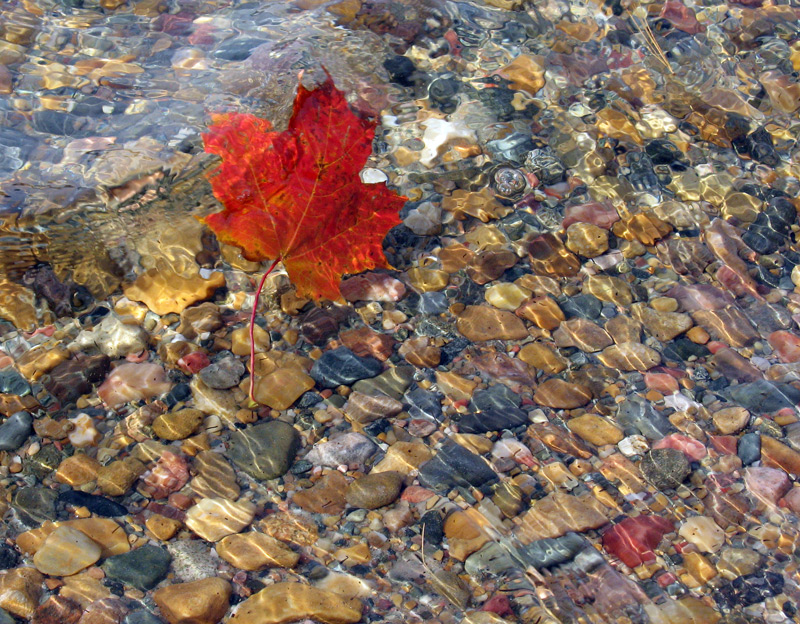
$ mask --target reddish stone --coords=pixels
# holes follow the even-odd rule
[[[51,596],[46,602],[38,606],[31,620],[31,624],[75,624],[80,620],[83,610],[80,605],[73,601],[61,596]]]
[[[626,518],[603,534],[603,546],[606,551],[614,555],[629,567],[634,568],[644,563],[654,561],[656,556],[653,551],[666,533],[673,531],[674,527],[673,523],[665,518],[651,515],[642,515],[642,516]]]
[[[417,503],[426,501],[436,495],[433,491],[423,487],[415,485],[411,485],[404,490],[400,499],[411,503]]]
[[[210,365],[210,360],[206,354],[200,351],[195,351],[180,358],[177,362],[177,364],[181,371],[188,375],[192,375],[197,373],[201,370]]]
[[[669,374],[665,373],[659,373],[649,372],[645,374],[645,381],[646,385],[649,390],[654,390],[664,395],[672,394],[679,391],[679,386],[676,378]]]
[[[788,331],[780,330],[771,333],[768,338],[769,344],[783,362],[792,363],[800,361],[800,337]]]
[[[673,573],[669,572],[665,572],[657,577],[656,581],[661,588],[665,588],[677,582],[677,577]]]
[[[737,455],[737,447],[738,439],[734,436],[726,435],[724,436],[709,436],[709,440],[712,446],[718,453],[722,454]]]
[[[366,326],[340,332],[339,337],[343,345],[350,349],[357,355],[361,357],[371,356],[385,362],[392,354],[396,340],[390,336],[386,334],[379,333]]]
[[[508,596],[505,594],[495,594],[486,601],[480,610],[494,613],[502,617],[508,617],[514,615]]]
[[[188,466],[184,458],[169,451],[165,451],[163,455],[157,460],[156,466],[141,477],[142,482],[137,489],[143,495],[155,499],[167,498],[170,494],[179,490],[185,485],[189,478]]]
[[[689,461],[700,461],[708,454],[705,445],[698,441],[683,434],[676,433],[671,434],[651,445],[653,449],[669,448],[681,451]]]
[[[787,493],[781,501],[781,505],[786,507],[796,514],[800,514],[800,487],[794,487]]]
[[[746,469],[745,474],[745,485],[750,494],[760,501],[772,505],[776,504],[778,500],[788,493],[792,487],[792,483],[785,471],[780,469],[761,466],[759,467],[751,466]]]
[[[588,202],[590,203],[580,205],[567,207],[565,210],[565,215],[561,225],[564,230],[574,223],[583,222],[590,223],[602,228],[608,229],[616,222],[620,220],[617,210],[611,204],[604,202]]]

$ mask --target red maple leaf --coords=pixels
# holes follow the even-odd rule
[[[329,75],[322,84],[311,90],[299,85],[289,126],[285,132],[276,132],[269,121],[247,114],[230,114],[216,117],[203,139],[206,151],[222,156],[222,163],[210,179],[215,196],[224,204],[224,210],[203,219],[222,242],[238,246],[246,258],[254,261],[273,260],[273,264],[261,280],[257,298],[266,277],[279,261],[283,263],[299,295],[316,299],[340,300],[339,284],[342,276],[388,265],[382,250],[382,242],[389,229],[400,223],[398,212],[407,199],[390,190],[383,184],[364,184],[358,175],[371,153],[376,122],[361,118],[351,111],[344,97]]]

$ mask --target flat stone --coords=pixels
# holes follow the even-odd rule
[[[557,374],[563,371],[567,366],[567,360],[556,351],[550,344],[542,342],[535,342],[524,345],[520,350],[518,354],[519,359],[535,369],[539,369],[549,374]]]
[[[750,415],[747,409],[740,407],[729,407],[718,410],[712,414],[712,421],[722,435],[727,435],[737,433],[743,429],[749,421]]]
[[[107,577],[124,583],[142,591],[146,591],[153,588],[167,575],[172,557],[164,548],[147,544],[129,552],[110,557],[101,566]]]
[[[284,367],[276,370],[262,377],[257,377],[254,389],[254,399],[259,403],[277,410],[284,410],[290,407],[306,392],[314,388],[315,382],[313,378],[304,372],[294,367]]]
[[[419,470],[419,478],[420,484],[437,492],[445,492],[457,486],[479,488],[499,480],[498,475],[494,472],[485,459],[453,441],[448,439],[443,444],[434,458],[422,465]]]
[[[33,559],[34,564],[38,570],[44,574],[55,576],[68,576],[94,564],[100,557],[102,548],[82,532],[67,526],[60,526],[49,535],[37,552]]]
[[[669,448],[651,450],[646,453],[639,466],[645,478],[655,487],[660,490],[677,488],[686,478],[690,472],[689,462],[680,450]]]
[[[751,412],[760,413],[767,413],[774,412],[786,407],[793,407],[800,402],[800,390],[786,383],[771,382],[766,380],[758,380],[753,382],[738,384],[726,389],[725,394],[733,401]]]
[[[95,347],[110,358],[121,358],[131,354],[139,354],[147,348],[148,340],[147,332],[137,325],[123,322],[116,314],[112,313],[106,316],[99,324],[90,331],[85,330],[79,333],[75,340],[70,345],[70,349],[74,351],[79,350],[86,350],[90,347]]]
[[[608,251],[608,234],[607,230],[592,223],[582,221],[569,224],[566,230],[567,239],[565,244],[568,249],[574,253],[589,258],[593,258],[600,255]]]
[[[219,556],[238,569],[250,571],[254,571],[269,567],[293,568],[299,560],[299,555],[279,540],[262,533],[252,531],[245,533],[227,536],[217,543],[216,550]]]
[[[648,333],[660,341],[665,342],[672,340],[681,334],[689,330],[693,324],[692,318],[687,314],[676,312],[671,312],[657,311],[644,303],[636,303],[631,306],[632,315],[643,324]]]
[[[608,420],[599,416],[592,414],[586,414],[570,419],[567,423],[567,427],[574,433],[585,441],[598,446],[602,446],[612,444],[617,444],[624,436],[623,432],[615,425]]]
[[[678,533],[682,538],[695,545],[702,552],[717,552],[725,543],[725,533],[710,516],[692,516],[685,521],[681,526]]]
[[[383,366],[380,361],[372,357],[360,357],[346,347],[341,347],[325,352],[314,364],[310,372],[311,376],[321,388],[335,388],[341,385],[349,385],[359,380],[375,377],[382,372]]]
[[[345,507],[345,495],[348,485],[347,479],[336,469],[325,474],[310,488],[296,492],[293,497],[293,502],[301,508],[310,512],[331,515],[341,514]]]
[[[800,477],[800,452],[797,451],[770,436],[761,435],[761,457],[762,465],[769,467],[781,469],[796,478]]]
[[[610,319],[605,323],[604,328],[612,338],[614,342],[618,344],[626,342],[632,342],[637,343],[641,341],[642,324],[638,321],[624,314],[620,314]]]
[[[403,408],[403,403],[397,400],[382,394],[374,396],[355,391],[348,396],[348,399],[342,410],[350,420],[358,423],[365,424],[379,419],[395,417]]]
[[[494,308],[489,306],[479,305],[481,306],[468,306],[459,316],[456,324],[458,331],[468,339],[474,341],[501,340],[518,340],[528,337],[529,333],[522,321],[511,312]]]
[[[211,388],[223,390],[234,387],[238,384],[245,373],[245,366],[243,362],[235,357],[231,356],[222,358],[199,371],[198,375],[203,382]]]
[[[243,602],[229,620],[230,624],[287,624],[298,620],[311,619],[326,624],[355,624],[362,620],[362,605],[358,599],[343,597],[305,584],[293,582],[279,582],[263,589]]]
[[[616,368],[625,371],[645,371],[656,366],[661,363],[661,356],[657,351],[640,343],[620,343],[606,348],[597,356],[603,364],[611,368]]]
[[[539,328],[551,331],[555,330],[566,318],[564,313],[558,305],[555,300],[547,296],[539,296],[524,299],[515,310],[515,314],[530,321]]]
[[[372,473],[355,480],[350,484],[345,494],[345,498],[348,504],[354,507],[369,509],[377,509],[390,504],[398,498],[403,482],[403,475],[393,471]]]
[[[758,467],[750,466],[745,471],[745,485],[749,493],[757,500],[768,505],[775,505],[792,487],[792,483],[787,474],[784,470],[764,466]]]
[[[580,532],[598,528],[608,523],[606,516],[600,511],[599,504],[594,497],[578,497],[558,492],[554,492],[534,502],[528,512],[522,517],[519,529],[519,537],[524,544],[537,540],[560,537],[571,531]]]
[[[152,424],[153,432],[160,438],[168,440],[182,440],[193,434],[204,420],[205,414],[200,410],[189,408],[184,408],[175,412],[159,415]]]
[[[674,428],[667,418],[653,408],[652,404],[645,399],[636,395],[631,395],[620,404],[616,418],[618,424],[624,428],[630,427],[636,430],[649,440],[658,440],[669,434]]]
[[[6,419],[0,426],[0,451],[15,451],[22,446],[22,445],[33,431],[33,419],[28,412],[21,411],[13,414]]]
[[[552,335],[557,347],[575,347],[584,352],[591,353],[599,351],[612,345],[613,341],[606,331],[592,321],[582,318],[574,318],[561,323]]]
[[[115,368],[98,389],[97,394],[108,407],[114,407],[128,402],[148,399],[168,392],[172,387],[172,383],[167,380],[166,371],[160,365],[148,362],[142,363],[125,363]]]
[[[630,306],[633,300],[632,292],[628,283],[620,278],[601,274],[591,276],[585,280],[582,286],[582,292],[590,294],[600,300],[624,307]]]
[[[537,387],[533,398],[536,403],[555,409],[574,409],[585,405],[591,401],[593,397],[591,390],[586,386],[579,384],[571,383],[558,378],[550,378],[542,383]]]
[[[398,441],[391,445],[382,460],[373,466],[371,474],[382,472],[393,471],[406,476],[414,472],[424,463],[432,458],[433,452],[426,444],[419,442],[406,442]]]
[[[44,576],[33,567],[21,567],[3,572],[0,576],[0,608],[15,616],[26,620],[32,617],[38,605],[43,589]]]
[[[233,501],[223,498],[204,498],[186,512],[185,524],[189,529],[202,538],[211,542],[216,542],[227,536],[241,531],[251,523],[255,515],[256,506],[252,502],[245,500]]]
[[[300,446],[300,435],[291,425],[281,421],[271,421],[250,427],[236,432],[231,435],[231,446],[227,456],[238,466],[253,478],[261,480],[269,480],[284,475],[289,469]]]
[[[228,609],[232,588],[229,581],[216,577],[185,583],[177,583],[159,589],[154,592],[152,598],[162,614],[170,624],[217,624],[224,616]]]
[[[98,470],[97,479],[98,485],[103,493],[109,496],[121,496],[127,493],[139,476],[145,472],[146,468],[145,464],[141,461],[133,457],[128,456],[120,460],[116,460],[105,466],[101,466]]]
[[[495,307],[502,310],[514,311],[530,296],[531,292],[513,283],[504,282],[494,285],[488,288],[485,293],[486,302]]]
[[[62,460],[55,474],[55,479],[60,482],[76,488],[96,480],[101,464],[95,459],[84,453],[78,453]]]
[[[57,596],[52,596],[45,602],[38,607],[31,621],[34,624],[77,624],[84,612],[83,608],[76,602],[59,595]],[[13,624],[14,620],[3,611],[0,615],[0,621],[7,619],[9,624]]]
[[[223,273],[218,271],[211,273],[209,279],[204,279],[198,274],[188,277],[177,273],[170,269],[162,268],[157,269],[151,268],[140,275],[135,281],[124,286],[123,291],[129,299],[143,302],[152,311],[160,315],[172,313],[179,313],[194,303],[207,299],[212,296],[217,289],[225,286],[225,278]]]
[[[24,522],[30,526],[38,525],[47,520],[55,520],[56,515],[55,506],[58,495],[57,491],[41,487],[24,487],[17,490],[14,495],[13,501],[13,505],[19,518]]]
[[[192,463],[192,471],[195,475],[190,482],[190,486],[197,495],[204,498],[221,497],[230,500],[235,500],[239,497],[240,489],[236,479],[236,475],[225,455],[212,451],[201,451],[194,459]]]

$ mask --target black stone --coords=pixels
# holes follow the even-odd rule
[[[737,443],[737,455],[745,466],[750,465],[761,459],[761,435],[757,432],[752,432],[741,435]]]
[[[414,82],[413,77],[417,70],[412,60],[405,56],[396,55],[385,60],[383,65],[389,74],[391,81],[406,86],[413,86]]]
[[[445,113],[451,113],[455,111],[458,103],[457,95],[461,88],[461,82],[454,78],[438,78],[431,82],[428,88],[428,94],[433,106]]]
[[[101,566],[107,577],[124,583],[142,591],[150,590],[158,584],[168,573],[172,557],[166,549],[149,544],[126,553],[109,557]]]
[[[690,472],[690,465],[684,454],[680,450],[669,448],[653,449],[645,454],[639,465],[643,475],[653,486],[660,490],[677,488],[686,478]]]
[[[472,487],[480,489],[484,486],[490,485],[498,480],[498,476],[483,458],[449,439],[442,446],[434,458],[423,464],[419,471],[419,480],[422,485],[438,492],[446,492],[455,487],[467,488]]]
[[[442,514],[439,510],[433,509],[424,514],[420,519],[421,533],[424,537],[425,543],[437,546],[441,544],[444,537],[444,518]]]
[[[583,293],[575,296],[558,301],[559,305],[564,313],[567,319],[576,318],[583,318],[589,320],[595,320],[601,315],[603,304],[599,299],[588,293]]]
[[[651,160],[653,165],[670,165],[682,159],[682,153],[674,143],[665,139],[654,139],[647,144],[645,151]]]
[[[341,385],[349,385],[359,380],[375,377],[383,371],[383,364],[374,357],[360,357],[346,347],[340,347],[326,352],[313,364],[310,375],[321,388],[335,388]]]
[[[461,337],[457,337],[444,345],[440,350],[440,365],[445,366],[452,362],[452,360],[462,352],[470,343],[468,339]]]
[[[528,414],[519,409],[511,407],[503,409],[490,409],[478,412],[472,412],[464,415],[458,423],[460,432],[467,433],[482,433],[500,431],[506,429],[511,429],[528,424]]]
[[[8,545],[2,544],[0,547],[0,570],[5,570],[13,568],[17,566],[21,557],[18,552]]]
[[[703,345],[697,344],[686,338],[678,338],[666,344],[662,353],[665,359],[676,361],[686,361],[693,356],[699,359],[711,355],[711,352]]]
[[[521,404],[521,398],[508,387],[501,384],[496,384],[486,389],[475,392],[472,398],[471,402],[474,409],[481,411],[493,409],[517,409]]]
[[[414,385],[411,389],[407,390],[403,397],[404,402],[408,405],[407,411],[412,418],[416,418],[431,419],[441,421],[442,417],[442,402],[443,395],[419,387]]]
[[[742,406],[750,411],[759,413],[774,412],[786,407],[793,407],[800,402],[800,390],[787,383],[772,382],[767,380],[758,380],[754,382],[735,385],[730,387],[725,393],[729,400]]]
[[[264,43],[264,40],[249,38],[235,38],[226,41],[216,50],[210,55],[215,58],[230,61],[242,61],[249,58],[255,48]]]
[[[68,490],[58,494],[58,501],[62,503],[78,507],[85,507],[98,516],[107,517],[117,517],[127,515],[128,511],[125,507],[103,496],[91,494],[74,490]]]
[[[31,389],[30,385],[20,373],[10,366],[0,370],[0,393],[21,396],[30,395]]]
[[[744,607],[761,602],[768,598],[778,595],[783,591],[784,583],[784,578],[780,573],[763,570],[751,574],[739,577],[721,586],[713,596],[718,605],[727,610],[737,607]]]

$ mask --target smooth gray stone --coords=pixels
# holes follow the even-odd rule
[[[231,445],[228,456],[238,466],[255,479],[268,480],[284,475],[289,469],[301,444],[299,434],[290,424],[280,421],[271,421],[250,427],[244,430],[235,432],[231,436]]]
[[[12,414],[0,427],[0,451],[14,451],[21,447],[33,430],[32,425],[33,420],[30,414],[23,411]]]

